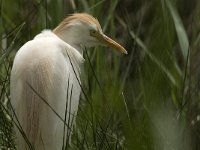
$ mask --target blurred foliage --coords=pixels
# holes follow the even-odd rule
[[[24,0],[0,0],[0,36],[1,34],[0,78],[0,149],[6,149],[5,147],[14,148],[13,135],[11,128],[12,119],[9,116],[9,111],[6,111],[9,105],[9,78],[14,55],[21,46],[45,28],[52,29],[67,15],[76,12],[87,12],[98,18],[104,32],[109,36],[117,40],[127,49],[129,54],[127,56],[123,56],[104,47],[98,47],[84,51],[85,62],[82,74],[82,82],[84,89],[81,99],[77,118],[76,129],[73,135],[71,149],[119,149],[142,150],[196,150],[200,149],[200,71],[199,67],[200,63],[200,23],[200,1],[196,0],[125,0],[32,0],[28,1]]]

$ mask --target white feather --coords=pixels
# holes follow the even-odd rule
[[[64,119],[65,109],[67,98],[68,100],[68,112],[70,109],[71,118],[76,115],[78,109],[79,97],[81,89],[69,60],[73,61],[72,62],[79,81],[80,65],[84,60],[81,54],[74,48],[63,41],[50,31],[44,31],[28,42],[20,48],[15,57],[11,75],[11,102],[21,125],[28,139],[32,145],[37,145],[36,150],[46,149],[47,150],[57,150],[62,148],[63,133],[64,124],[58,117],[42,99],[45,99],[52,108]],[[24,150],[29,148],[25,141],[20,132],[16,128],[17,144],[19,150]],[[69,106],[69,100],[71,89],[73,87],[71,106]],[[67,121],[69,118],[69,113],[67,116]],[[68,98],[66,97],[68,92]],[[68,79],[69,81],[69,87],[68,84]]]

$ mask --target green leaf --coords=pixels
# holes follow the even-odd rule
[[[160,69],[164,72],[173,85],[178,86],[178,84],[173,76],[169,70],[165,67],[163,63],[156,58],[153,53],[150,52],[146,46],[133,31],[130,31],[130,34],[132,38],[136,40],[136,42],[149,57]]]
[[[189,43],[188,39],[187,34],[184,27],[180,17],[177,11],[173,5],[172,4],[170,0],[165,0],[170,13],[171,13],[172,18],[174,22],[176,31],[178,38],[179,42],[182,52],[185,62],[187,59],[188,51],[189,47]]]

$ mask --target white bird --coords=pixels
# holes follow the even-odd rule
[[[11,73],[11,80],[10,84],[11,96],[11,103],[14,109],[15,114],[20,126],[15,128],[17,148],[20,150],[25,150],[30,148],[30,144],[35,150],[61,150],[63,145],[63,135],[67,133],[71,134],[71,129],[66,127],[66,131],[64,131],[65,110],[67,109],[66,121],[65,125],[69,124],[72,125],[75,119],[79,103],[79,97],[81,92],[80,81],[80,67],[84,60],[82,53],[82,46],[89,47],[97,45],[106,45],[116,49],[126,54],[128,53],[123,47],[110,38],[103,34],[101,27],[97,19],[88,14],[82,13],[76,13],[64,19],[53,31],[45,30],[41,33],[35,36],[33,40],[27,42],[20,48],[15,57]],[[25,133],[25,137],[21,133],[18,128],[23,129],[23,133]],[[71,90],[72,91],[71,100],[70,97]]]

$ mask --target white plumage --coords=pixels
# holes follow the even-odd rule
[[[13,66],[11,80],[11,98],[14,109],[15,108],[17,116],[25,133],[33,145],[41,145],[35,149],[44,149],[53,150],[62,148],[62,141],[63,129],[64,124],[45,102],[40,97],[40,96],[47,101],[60,116],[64,119],[65,110],[67,98],[67,91],[68,89],[68,108],[69,106],[70,92],[73,84],[73,89],[71,105],[71,111],[70,113],[75,115],[78,109],[79,97],[81,89],[75,75],[68,56],[70,57],[77,75],[79,77],[80,70],[79,66],[84,60],[78,51],[60,39],[53,33],[50,31],[45,31],[40,34],[33,40],[26,43],[17,53]],[[18,140],[19,150],[23,150],[26,145],[19,132],[17,132],[17,137],[21,137]],[[35,89],[35,93],[31,88]],[[25,144],[23,146],[21,142]],[[68,84],[68,79],[69,81],[69,87]],[[53,141],[50,137],[54,139]]]
[[[16,54],[11,74],[11,102],[19,122],[28,140],[36,150],[61,150],[63,145],[63,135],[68,133],[64,133],[64,123],[63,121],[65,117],[66,104],[67,102],[67,113],[66,124],[72,125],[77,113],[81,89],[80,85],[80,75],[81,65],[84,61],[81,50],[81,46],[93,46],[97,44],[103,44],[115,47],[124,53],[126,53],[124,48],[103,34],[98,21],[88,14],[74,14],[63,21],[54,31],[46,30],[39,34],[32,40],[23,45]],[[15,127],[17,146],[19,150],[30,149],[24,138],[17,128]],[[71,133],[72,130],[66,127],[66,132]],[[72,98],[69,97],[72,90]]]

